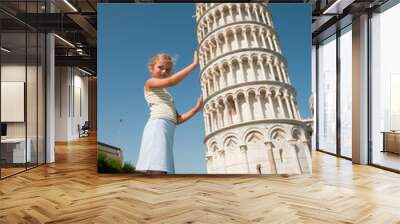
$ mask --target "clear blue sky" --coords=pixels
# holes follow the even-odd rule
[[[123,148],[124,160],[136,163],[143,129],[148,118],[149,111],[143,95],[143,86],[148,77],[147,64],[150,58],[159,51],[177,57],[175,71],[180,70],[192,62],[193,52],[197,46],[197,39],[195,31],[195,4],[135,4],[113,3],[111,4],[98,4],[98,141]],[[268,4],[272,12],[274,26],[279,35],[282,52],[288,63],[289,74],[292,84],[296,88],[298,106],[302,117],[309,117],[308,98],[311,93],[311,4]],[[205,148],[203,141],[204,135],[203,115],[199,112],[195,117],[177,127],[175,134],[174,152],[175,166],[176,173],[206,173],[206,169],[204,152]],[[197,98],[201,93],[199,82],[199,69],[197,68],[179,85],[168,90],[173,95],[175,104],[180,114],[190,109],[195,103]]]

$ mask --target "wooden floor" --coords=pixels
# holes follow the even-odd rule
[[[21,168],[20,167],[16,168],[0,168],[1,170],[1,178],[2,178],[18,173],[26,170],[26,168],[25,167]]]
[[[400,223],[400,175],[369,166],[352,165],[350,161],[317,152],[313,155],[313,174],[309,176],[294,176],[288,177],[272,176],[210,177],[202,176],[153,178],[122,175],[98,175],[96,171],[96,139],[91,137],[84,140],[56,145],[56,163],[36,168],[0,181],[0,223],[165,223],[374,223]]]
[[[373,161],[374,163],[383,166],[388,167],[393,169],[400,170],[400,154],[397,154],[389,152],[383,152],[376,150],[375,152],[374,150]]]

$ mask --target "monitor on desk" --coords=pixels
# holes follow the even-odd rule
[[[1,123],[1,137],[4,138],[7,136],[7,124],[5,123]]]

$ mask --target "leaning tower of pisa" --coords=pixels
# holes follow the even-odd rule
[[[288,174],[311,173],[311,167],[310,138],[305,125],[301,120],[296,104],[296,92],[290,82],[288,74],[287,63],[281,52],[278,35],[274,28],[271,15],[265,5],[261,3],[196,3],[196,29],[199,45],[198,49],[200,68],[200,81],[205,103],[204,111],[205,136],[207,172],[211,174],[258,174]]]

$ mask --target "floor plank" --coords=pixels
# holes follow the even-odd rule
[[[225,176],[209,177],[202,175],[170,176],[159,178],[124,175],[96,174],[96,137],[92,136],[78,141],[56,144],[56,163],[42,166],[0,181],[0,223],[250,223],[400,223],[400,195],[400,175],[370,166],[353,165],[350,161],[338,158],[316,151],[313,156],[313,174],[302,176]]]

